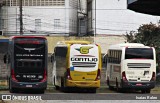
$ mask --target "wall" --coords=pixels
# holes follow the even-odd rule
[[[77,8],[75,8],[75,5],[77,5],[77,0],[75,2],[71,2],[74,0],[66,0],[65,2],[65,6],[23,6],[23,22],[24,34],[28,34],[51,35],[69,35],[69,33],[72,34],[76,34],[77,32]],[[5,19],[5,31],[7,32],[6,35],[12,35],[19,34],[20,25],[19,16],[19,7],[17,6],[13,6],[9,7],[2,7],[4,12],[3,15],[4,15],[2,19]],[[35,19],[40,19],[41,21],[40,25],[41,25],[39,30],[36,30],[35,25]],[[57,29],[54,21],[56,19],[60,19],[59,23]]]

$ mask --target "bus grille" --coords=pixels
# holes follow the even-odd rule
[[[150,68],[151,66],[151,64],[149,63],[129,63],[127,64],[128,68]]]
[[[96,65],[96,63],[90,62],[72,62],[72,66],[77,67],[95,67]]]

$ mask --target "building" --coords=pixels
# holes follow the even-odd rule
[[[127,7],[128,9],[133,10],[137,12],[149,14],[154,15],[159,15],[160,17],[160,11],[159,13],[160,9],[160,6],[159,8],[160,2],[160,0],[126,0],[128,1],[127,4],[128,4]]]
[[[23,34],[26,35],[68,35],[76,35],[77,33],[77,19],[78,15],[77,10],[78,0],[22,0],[23,10],[23,17],[22,15],[23,21]],[[2,7],[3,15],[2,17],[1,15],[1,19],[3,23],[2,25],[4,35],[19,35],[20,27],[20,11],[19,7],[20,3],[19,0],[4,0],[5,5]]]
[[[135,12],[131,10],[127,9],[127,0],[100,0],[102,1],[96,0],[87,0],[87,4],[88,14],[87,12],[88,18],[88,34],[92,35],[96,34],[97,35],[121,35],[126,34],[126,32],[134,31],[136,32],[140,25],[149,23],[151,22],[157,24],[160,19],[160,17],[158,16],[149,15]]]

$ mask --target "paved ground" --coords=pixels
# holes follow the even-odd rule
[[[13,100],[14,98],[15,100],[11,102],[12,101],[0,101],[0,102],[1,103],[19,103],[23,102],[26,103],[29,101],[15,101],[19,97],[17,96],[21,96],[21,98],[17,100],[20,100],[24,97],[31,98],[38,98],[38,100],[42,100],[41,99],[44,101],[31,101],[34,103],[38,103],[36,102],[43,103],[81,103],[79,102],[88,103],[104,103],[107,99],[107,103],[111,103],[118,102],[120,101],[110,101],[113,100],[125,100],[125,103],[130,102],[130,100],[134,100],[141,101],[136,103],[142,103],[142,101],[146,100],[148,101],[144,103],[152,102],[157,103],[158,103],[157,100],[160,100],[160,87],[153,88],[150,94],[143,94],[139,91],[129,91],[125,93],[118,93],[114,90],[109,90],[108,88],[104,87],[101,88],[97,90],[97,93],[88,93],[84,90],[85,91],[72,91],[72,93],[64,93],[60,91],[56,90],[53,89],[55,88],[50,87],[48,91],[47,89],[45,92],[45,94],[38,94],[32,91],[26,91],[28,92],[21,91],[18,93],[12,93],[12,94],[7,90],[1,90],[0,92],[0,100],[2,99],[1,96],[2,97],[1,95],[11,95]],[[53,101],[50,101],[51,100]],[[127,99],[127,102],[126,101]]]

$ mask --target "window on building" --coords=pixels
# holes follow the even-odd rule
[[[64,6],[65,4],[65,0],[22,0],[22,5],[25,6]],[[6,0],[5,5],[8,6],[19,6],[20,2],[19,4],[19,0]]]
[[[60,29],[60,19],[54,19],[54,29]]]
[[[41,30],[41,19],[35,19],[35,30],[37,31]]]
[[[5,20],[3,19],[1,19],[1,24],[0,22],[1,29],[4,29],[6,27],[4,26]]]

